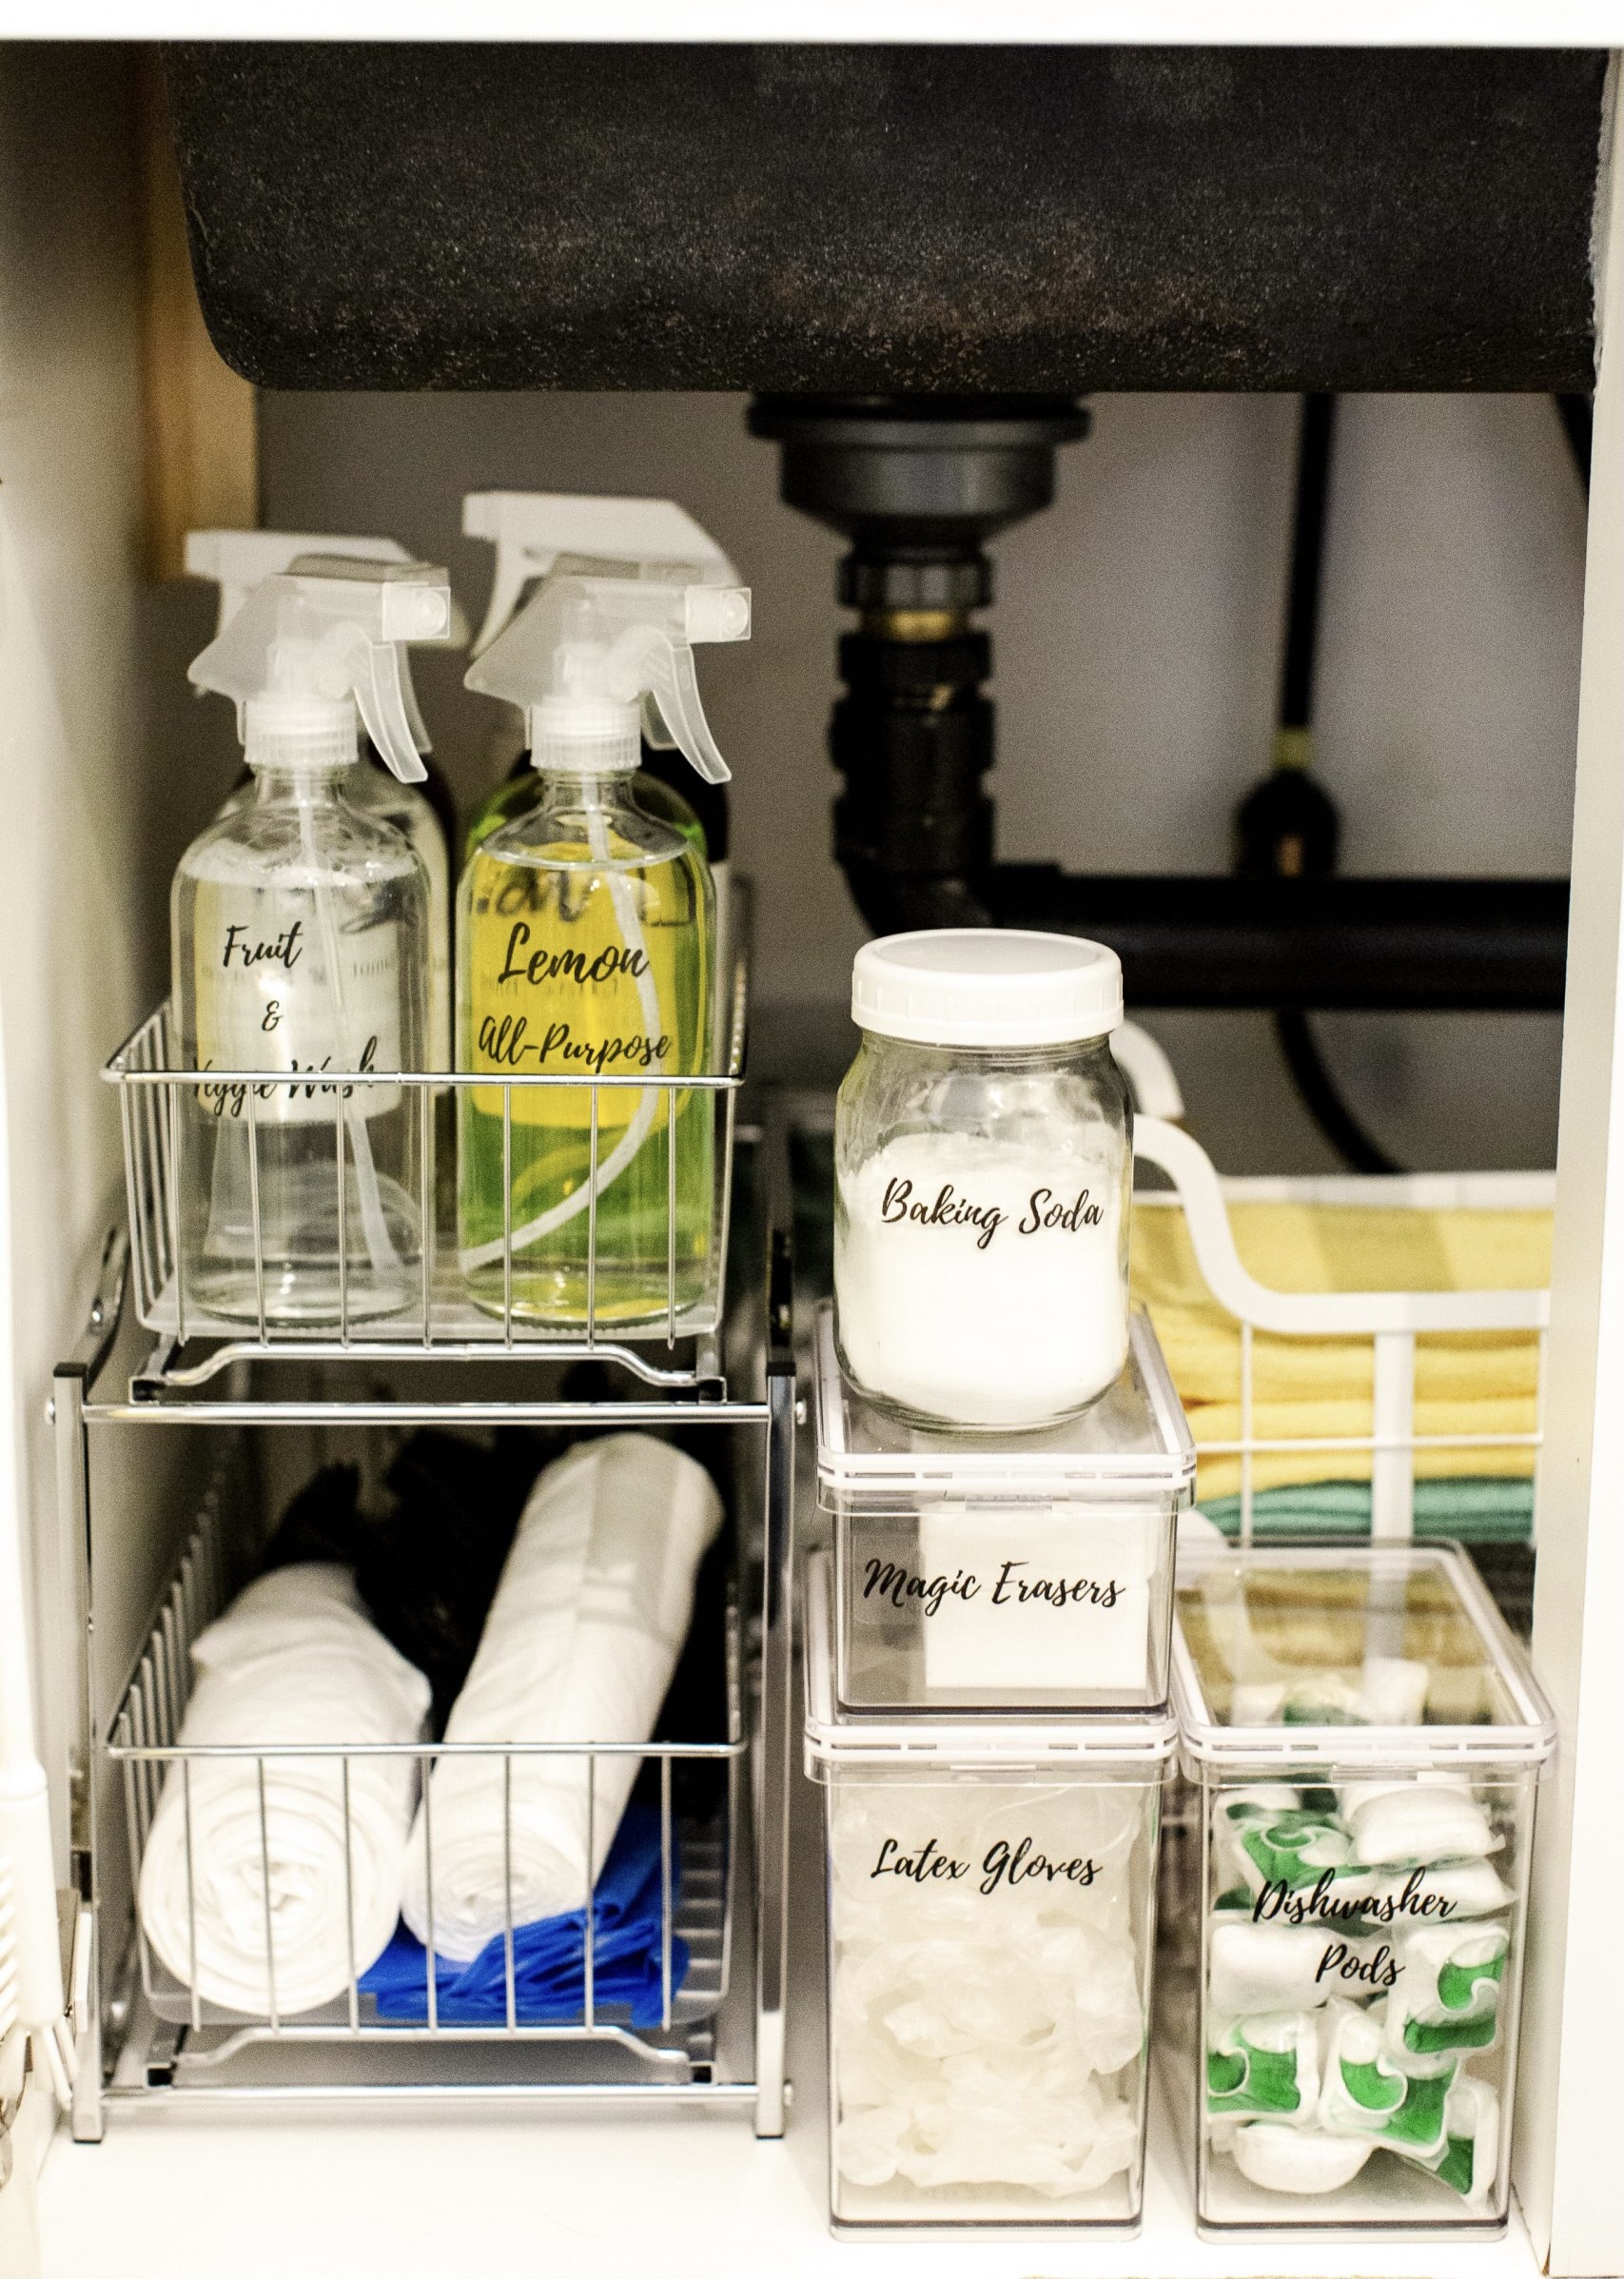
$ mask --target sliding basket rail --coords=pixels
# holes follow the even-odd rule
[[[104,1067],[120,1096],[136,1317],[163,1340],[161,1374],[173,1385],[200,1381],[233,1360],[284,1354],[303,1359],[618,1358],[651,1385],[695,1384],[714,1375],[730,1229],[736,1099],[745,1078],[746,964],[734,965],[724,1051],[706,1073],[568,1075],[353,1069],[286,1073],[184,1066],[168,1004],[148,1015]],[[384,1126],[404,1176],[383,1176],[373,1160]],[[538,1212],[528,1204],[527,1186],[550,1198]]]

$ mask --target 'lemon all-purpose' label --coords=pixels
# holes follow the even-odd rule
[[[521,912],[503,889],[518,869],[492,863],[493,885],[479,879],[473,900],[468,981],[468,1039],[473,1071],[512,1076],[545,1075],[577,1079],[568,1087],[513,1087],[511,1114],[514,1124],[579,1127],[590,1117],[588,1086],[600,1077],[657,1076],[676,1072],[676,929],[644,921],[628,940],[608,878],[569,877],[568,899],[552,881],[538,894],[531,875]],[[635,1085],[600,1085],[597,1113],[600,1132],[618,1132],[633,1119],[642,1096]],[[501,1093],[480,1090],[474,1096],[481,1113],[501,1114]],[[648,890],[627,878],[625,889],[643,902]]]

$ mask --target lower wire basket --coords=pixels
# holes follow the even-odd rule
[[[553,1743],[459,1750],[454,1744],[347,1743],[342,1736],[304,1750],[189,1747],[180,1739],[191,1688],[191,1646],[241,1582],[225,1510],[234,1500],[223,1474],[207,1495],[114,1719],[106,1753],[122,1777],[133,1890],[165,1805],[159,1839],[175,1847],[183,1903],[157,1939],[136,1910],[127,2013],[144,2030],[132,2060],[148,2086],[242,2073],[305,2083],[334,2072],[354,2086],[529,2079],[550,2050],[576,2082],[705,2078],[714,2053],[714,2020],[729,1992],[744,1736],[738,1623],[732,1598],[718,1613],[726,1668],[725,1730],[714,1739],[650,1741],[645,1749]],[[381,1957],[357,1951],[356,1928],[364,1792],[382,1759],[403,1760],[416,1805],[439,1758],[470,1754],[497,1768],[498,1815],[488,1850],[508,1866],[504,1928],[472,1966],[430,1956],[402,1923]],[[594,1901],[538,1925],[513,1921],[514,1830],[540,1758],[585,1764],[586,1857],[594,1857],[594,1783],[605,1759],[641,1758],[634,1793],[597,1883]],[[291,1877],[323,1878],[316,1896],[348,1924],[347,1963],[339,1991],[298,2009],[296,1958],[279,1949],[276,1895]],[[211,1997],[207,1962],[200,1969],[199,1910],[217,1901],[223,1879],[263,1928],[263,1999]],[[294,1829],[287,1802],[291,1769],[293,1794],[313,1796],[325,1840],[312,1841],[308,1819]],[[436,1920],[432,1834],[426,1847],[428,1936]],[[232,1846],[229,1859],[205,1857],[211,1839]]]

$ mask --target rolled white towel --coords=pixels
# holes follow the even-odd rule
[[[650,1738],[691,1620],[696,1569],[722,1519],[721,1500],[701,1465],[663,1443],[631,1432],[581,1444],[541,1473],[521,1519],[468,1678],[447,1721],[446,1741],[502,1744],[527,1741],[642,1742]],[[503,1759],[496,1755],[440,1758],[429,1780],[427,1837],[421,1806],[409,1846],[402,1911],[415,1935],[450,1961],[469,1962],[504,1928]],[[588,1854],[589,1760],[584,1755],[511,1758],[511,1919],[515,1926],[581,1907],[603,1864],[641,1763],[631,1753],[595,1759]],[[432,1853],[432,1926],[427,1881]]]
[[[196,1993],[206,2001],[253,2015],[299,2014],[339,1997],[350,1978],[342,1761],[336,1758],[290,1758],[264,1756],[263,1833],[258,1758],[191,1759],[189,1772],[192,1878],[188,1894],[186,1779],[181,1762],[169,1767],[142,1860],[139,1895],[143,1927],[158,1955],[178,1980],[192,1985],[195,1922]],[[182,1745],[239,1744],[269,1752],[276,1744],[411,1742],[421,1739],[430,1699],[429,1682],[369,1623],[346,1567],[313,1562],[278,1569],[251,1583],[191,1647],[197,1680],[179,1735]],[[418,1761],[409,1757],[350,1758],[349,1805],[354,1971],[363,1973],[387,1944],[398,1917],[404,1854],[418,1778]]]

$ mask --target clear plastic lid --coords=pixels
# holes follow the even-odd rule
[[[1111,1389],[1080,1415],[1043,1430],[1003,1435],[929,1430],[910,1426],[872,1405],[844,1379],[835,1352],[832,1304],[819,1307],[816,1340],[819,1501],[827,1508],[875,1513],[915,1510],[922,1501],[1050,1502],[1061,1499],[1188,1503],[1196,1467],[1195,1445],[1147,1314],[1138,1309],[1131,1315],[1128,1362]]]
[[[841,1708],[835,1695],[833,1573],[826,1553],[814,1553],[806,1561],[806,1768],[810,1778],[824,1779],[829,1766],[884,1766],[895,1771],[916,1768],[921,1779],[958,1770],[1029,1768],[1062,1778],[1120,1773],[1125,1777],[1158,1782],[1175,1746],[1178,1727],[1168,1712],[1066,1712],[1055,1716],[968,1710],[868,1716]]]
[[[1172,1682],[1183,1752],[1192,1765],[1220,1766],[1241,1774],[1278,1770],[1285,1762],[1428,1767],[1454,1764],[1522,1766],[1545,1759],[1556,1746],[1556,1724],[1525,1659],[1467,1557],[1454,1544],[1180,1549],[1176,1587]]]

